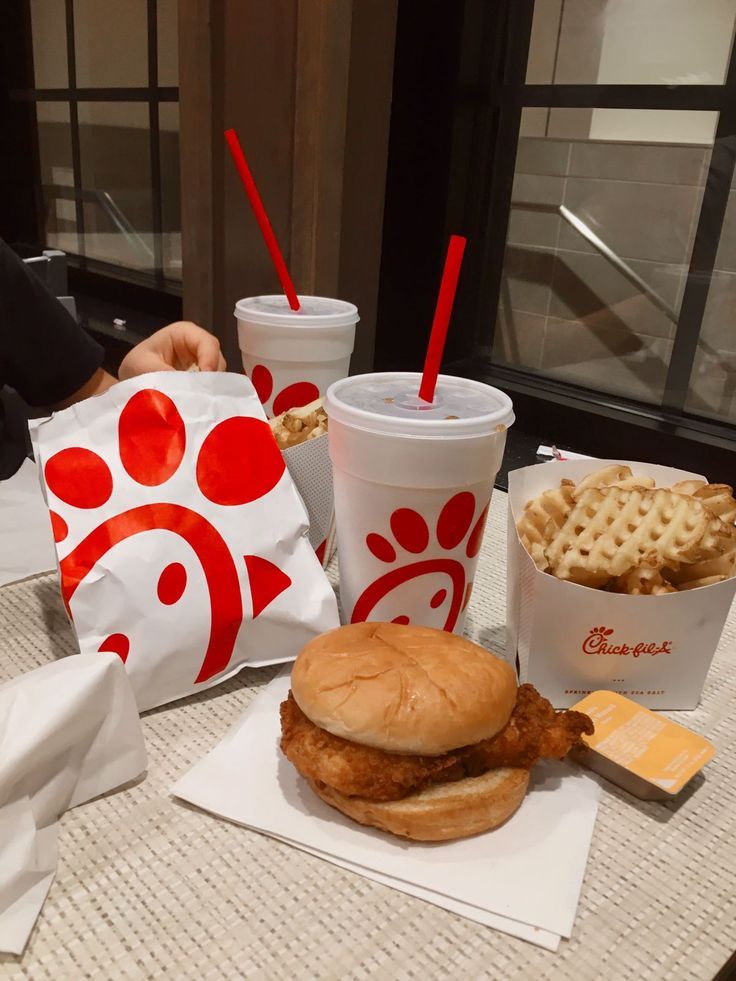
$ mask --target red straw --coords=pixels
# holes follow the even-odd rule
[[[443,354],[466,242],[466,237],[451,235],[449,243],[426,355],[419,393],[421,399],[431,404],[434,399],[435,389]]]
[[[289,303],[290,308],[295,311],[300,309],[300,304],[293,284],[274,233],[236,133],[234,129],[227,129],[224,134],[234,161],[272,260],[283,290]]]

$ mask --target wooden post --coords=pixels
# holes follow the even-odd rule
[[[213,96],[213,30],[211,0],[179,0],[180,144],[182,254],[183,317],[208,327],[221,337],[216,327],[214,311],[215,216],[213,150],[215,100]]]

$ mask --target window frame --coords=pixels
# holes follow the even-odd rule
[[[534,84],[525,82],[535,0],[501,0],[488,6],[464,0],[465,30],[444,34],[445,68],[453,58],[456,65],[450,124],[472,117],[473,135],[445,170],[434,167],[439,215],[433,236],[424,238],[440,270],[439,245],[445,245],[449,231],[464,232],[470,240],[443,371],[475,376],[508,389],[525,401],[524,415],[533,431],[543,430],[550,406],[574,405],[573,415],[555,411],[561,445],[581,446],[581,412],[610,423],[602,428],[612,433],[620,419],[658,436],[669,447],[666,461],[681,466],[702,456],[694,444],[729,453],[736,449],[736,425],[684,410],[736,161],[736,45],[732,44],[726,76],[721,85]],[[522,110],[529,107],[697,110],[719,112],[713,147],[690,258],[690,262],[661,404],[645,403],[493,361],[493,352]],[[419,367],[408,362],[408,343],[392,358],[397,325],[390,309],[398,289],[392,271],[383,263],[377,338],[377,368]],[[392,166],[401,166],[402,142],[413,138],[397,117],[392,119],[384,247],[396,249],[396,239],[404,236],[403,253],[413,247],[398,225],[407,221],[407,209],[391,194]],[[418,50],[432,44],[436,23],[429,10],[421,25],[400,16],[408,0],[400,0],[396,58],[421,63]],[[418,285],[420,317],[403,327],[417,353],[423,350],[426,326],[419,326],[436,286],[425,280]],[[464,198],[452,185],[451,173],[467,173]],[[605,434],[596,455],[607,455]]]
[[[82,168],[78,107],[80,102],[128,102],[145,103],[148,108],[149,155],[151,179],[153,260],[151,271],[139,271],[89,258],[83,254],[83,247],[68,253],[69,279],[72,288],[135,307],[143,303],[172,318],[181,317],[181,282],[165,278],[162,251],[162,189],[159,108],[161,103],[179,102],[179,87],[158,85],[158,29],[156,0],[146,0],[148,85],[124,87],[81,87],[77,85],[74,21],[74,0],[64,0],[68,78],[68,86],[63,88],[35,88],[33,75],[30,9],[29,0],[22,0],[25,9],[24,30],[29,34],[23,41],[28,50],[24,72],[14,71],[8,95],[10,103],[18,107],[27,106],[35,122],[35,105],[39,102],[62,102],[69,106],[73,183],[68,193],[74,199],[77,243],[83,243],[85,230],[83,173]],[[40,215],[39,187],[32,187],[37,204],[32,223],[36,230],[34,246],[45,247]],[[28,183],[37,182],[38,148],[36,144],[34,167],[29,169]]]

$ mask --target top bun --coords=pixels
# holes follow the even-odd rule
[[[436,629],[390,623],[365,622],[333,629],[307,644],[296,659],[291,676],[292,693],[299,707],[312,722],[336,736],[389,752],[435,756],[494,736],[507,724],[515,703],[517,688],[515,673],[511,666],[483,648],[459,636]]]

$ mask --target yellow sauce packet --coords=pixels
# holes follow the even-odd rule
[[[648,800],[661,799],[676,795],[685,785],[715,754],[715,747],[703,737],[615,692],[600,690],[591,693],[571,708],[589,714],[595,725],[595,735],[582,737],[586,749],[573,751],[573,758],[639,798]]]

